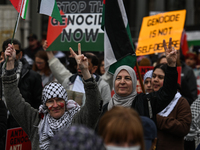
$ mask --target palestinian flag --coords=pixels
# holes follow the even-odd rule
[[[63,23],[66,25],[59,25],[55,26],[51,24],[52,17],[50,15],[49,17],[48,25],[47,34],[47,39],[49,48],[48,46],[47,51],[52,51],[52,47],[53,47],[55,51],[60,50],[60,46],[59,42],[57,42],[58,39],[60,38],[58,38],[62,32],[64,27],[65,29],[67,26],[67,19],[66,17]],[[63,11],[60,11],[60,14],[63,15],[64,15]]]
[[[26,14],[28,6],[28,4],[29,0],[10,0],[10,1],[17,11],[19,13],[20,13],[20,16],[24,19],[26,18]],[[21,9],[21,13],[20,12],[20,8]]]
[[[62,23],[62,18],[60,14],[60,12],[57,5],[56,0],[39,0],[38,5],[38,13],[43,14],[50,16],[55,19]]]
[[[133,68],[135,66],[136,58],[135,52],[134,49],[132,42],[131,35],[125,10],[122,0],[104,0],[102,23],[102,29],[104,29],[104,58],[105,70],[107,70],[111,73],[114,74],[115,71],[119,66],[123,65],[127,65]]]

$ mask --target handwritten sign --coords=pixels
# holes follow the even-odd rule
[[[138,45],[136,51],[136,55],[138,56],[164,52],[163,43],[163,39],[164,39],[169,42],[169,38],[172,37],[172,42],[174,47],[178,50],[180,49],[180,44],[181,36],[185,21],[186,11],[187,10],[181,10],[179,11],[173,11],[159,14],[152,16],[144,17],[143,20],[139,36]]]
[[[9,129],[7,130],[6,145],[6,150],[31,150],[31,141],[30,141],[28,136],[21,127],[17,128]]]

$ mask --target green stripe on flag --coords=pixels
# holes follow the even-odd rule
[[[130,30],[128,23],[126,29],[126,30],[129,37],[129,39],[133,49],[134,51],[133,41],[132,43],[132,38]]]
[[[56,0],[55,1],[54,7],[52,12],[51,17],[55,18],[57,20],[62,23],[62,18],[60,14],[59,10],[57,6]]]
[[[26,16],[28,5],[29,0],[25,0],[26,2],[24,10],[24,14],[23,19],[27,18],[26,17]]]
[[[110,66],[109,71],[111,74],[114,74],[116,69],[121,66],[124,65],[125,65],[129,64],[127,65],[133,68],[135,66],[136,60],[136,55],[129,55],[127,56],[126,56],[120,60],[119,60],[115,63]]]

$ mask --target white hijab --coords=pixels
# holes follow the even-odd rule
[[[122,66],[121,66],[115,71],[113,79],[113,85],[115,94],[113,96],[109,102],[108,106],[108,110],[109,110],[114,106],[120,105],[126,107],[131,107],[132,103],[135,98],[137,94],[136,90],[137,80],[135,72],[136,71],[132,70],[134,69],[128,66],[124,65]],[[131,94],[127,96],[123,97],[122,97],[117,94],[116,95],[115,84],[115,80],[117,76],[121,70],[126,70],[129,74],[132,80],[132,83],[133,89]]]

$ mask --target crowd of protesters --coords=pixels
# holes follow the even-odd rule
[[[12,45],[10,39],[4,41],[1,54],[2,60],[1,65],[0,94],[1,98],[0,103],[0,149],[5,149],[6,135],[6,129],[21,127],[27,134],[31,142],[32,150],[62,150],[66,149],[75,150],[124,150],[128,149],[133,150],[189,150],[195,150],[198,144],[199,121],[200,109],[197,88],[197,77],[193,69],[199,69],[198,55],[193,53],[188,53],[183,60],[181,50],[176,51],[172,45],[172,40],[170,37],[168,46],[164,40],[163,42],[165,52],[153,63],[149,57],[138,58],[138,64],[141,66],[154,66],[154,68],[145,74],[143,80],[145,92],[138,94],[136,89],[137,83],[137,77],[134,69],[126,65],[119,66],[113,75],[105,71],[104,66],[104,58],[100,55],[89,52],[82,54],[80,42],[78,46],[77,54],[72,48],[69,48],[70,53],[45,51],[48,47],[48,41],[43,41],[43,45],[40,44],[35,34],[28,35],[29,46],[23,51],[19,41],[14,39]],[[181,66],[181,85],[177,83],[178,77],[177,66]],[[111,90],[115,91],[111,97]]]

